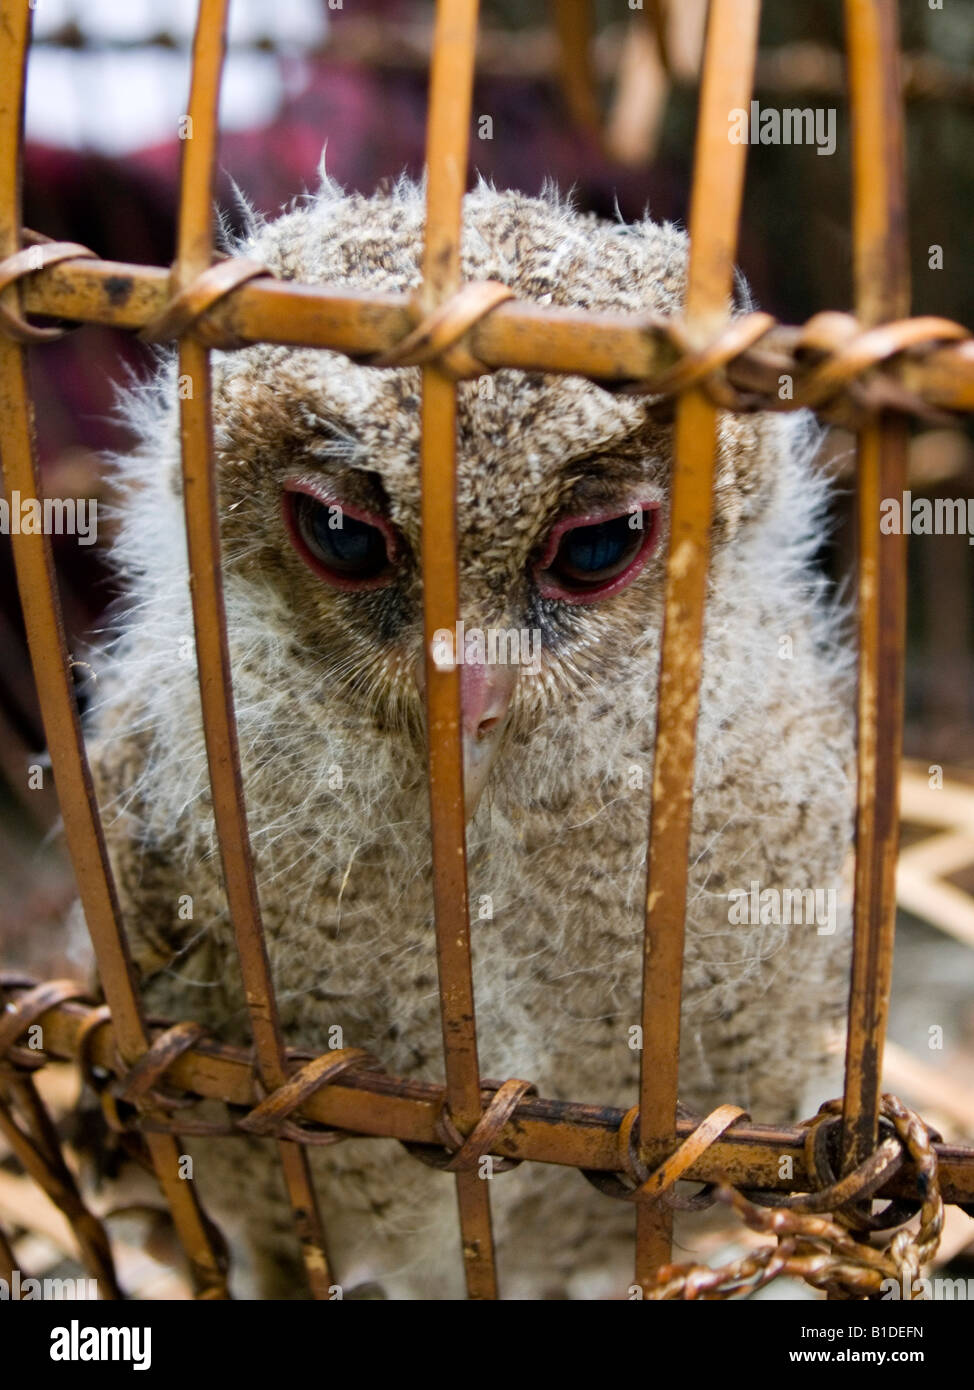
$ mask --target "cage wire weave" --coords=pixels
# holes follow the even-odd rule
[[[210,1040],[198,1024],[148,1021],[140,1003],[81,737],[47,536],[12,536],[17,579],[63,823],[106,1002],[96,1006],[77,983],[1,977],[7,1011],[0,1018],[0,1130],[28,1172],[66,1214],[103,1297],[121,1297],[104,1228],[82,1201],[31,1075],[50,1058],[74,1059],[98,1088],[109,1124],[142,1135],[201,1297],[227,1297],[227,1263],[221,1238],[178,1170],[181,1134],[240,1132],[276,1138],[313,1296],[335,1296],[306,1150],[351,1133],[398,1138],[419,1158],[455,1174],[468,1295],[497,1297],[485,1154],[499,1169],[526,1160],[575,1166],[608,1194],[636,1204],[635,1297],[715,1297],[754,1287],[787,1270],[840,1297],[876,1294],[882,1279],[916,1271],[935,1249],[945,1200],[974,1211],[974,1149],[945,1144],[880,1085],[894,930],[905,593],[905,540],[879,534],[880,499],[904,490],[908,418],[974,411],[974,344],[965,328],[938,318],[909,318],[902,114],[895,0],[845,0],[853,145],[855,314],[824,313],[795,328],[756,312],[727,321],[747,150],[726,140],[726,113],[751,99],[760,0],[712,0],[707,28],[691,203],[689,288],[682,320],[572,312],[516,302],[502,285],[461,283],[459,251],[477,20],[477,0],[438,0],[431,77],[423,286],[413,297],[278,282],[254,262],[214,257],[211,202],[227,0],[200,0],[182,170],[176,259],[171,270],[102,261],[77,244],[51,242],[21,228],[22,105],[32,10],[28,0],[1,0],[0,61],[9,78],[0,92],[0,427],[7,494],[39,495],[25,349],[66,331],[25,317],[109,324],[178,343],[180,374],[193,382],[180,404],[183,480],[200,686],[216,827],[254,1039],[254,1054]],[[675,412],[675,458],[648,859],[640,1090],[629,1112],[538,1098],[528,1080],[486,1081],[479,1075],[466,882],[458,669],[433,662],[432,635],[458,619],[454,467],[457,381],[502,367],[586,375],[606,387],[655,396],[657,410]],[[366,364],[422,366],[422,552],[433,876],[446,1086],[393,1077],[362,1050],[343,1049],[312,1058],[285,1050],[263,938],[238,760],[223,608],[207,353],[262,341],[335,350]],[[801,1127],[756,1126],[738,1107],[724,1104],[704,1119],[686,1117],[677,1102],[681,983],[692,782],[718,411],[808,407],[858,430],[858,798],[853,951],[844,1096]],[[723,1270],[669,1266],[674,1206],[705,1206],[720,1196],[774,1242]],[[565,0],[556,7],[567,69],[582,73],[588,6]],[[227,1102],[225,1126],[193,1113],[198,1098]],[[0,1273],[13,1270],[11,1243],[0,1231]],[[40,1022],[44,1052],[23,1046],[25,1032]],[[869,1231],[896,1230],[882,1252],[867,1242]],[[705,1184],[693,1197],[674,1191],[679,1178]],[[777,390],[783,372],[795,383],[788,401]],[[890,1199],[873,1215],[871,1197]]]

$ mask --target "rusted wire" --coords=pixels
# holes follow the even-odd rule
[[[472,353],[467,340],[470,330],[500,304],[515,297],[513,290],[498,281],[466,282],[426,314],[412,331],[391,349],[370,359],[369,364],[378,367],[397,367],[415,365],[435,365],[441,373],[455,381],[481,376],[486,370],[485,365]]]
[[[364,1062],[311,1091],[289,1115],[299,1122],[298,1142],[311,1142],[317,1129],[390,1138],[436,1150],[440,1160],[452,1144],[442,1125],[444,1087],[388,1074]],[[510,1158],[573,1166],[610,1180],[613,1193],[630,1191],[633,1177],[625,1156],[632,1133],[633,1111],[539,1098],[527,1090],[492,1142],[495,1160]],[[250,1049],[228,1046],[202,1034],[191,1048],[170,1056],[164,1071],[153,1075],[151,1090],[165,1097],[225,1102],[231,1108],[227,1122],[211,1121],[197,1130],[189,1108],[165,1106],[149,1117],[126,1106],[118,1121],[120,1130],[170,1131],[233,1135],[247,1132],[240,1125],[264,1100]],[[702,1151],[680,1178],[708,1184],[727,1177],[739,1188],[784,1196],[830,1185],[834,1178],[809,1149],[809,1126],[756,1126],[741,1116]],[[40,1016],[47,1058],[79,1062],[98,1090],[122,1095],[130,1072],[119,1056],[107,1010],[67,999]],[[935,1142],[943,1199],[974,1210],[974,1147]],[[880,1194],[885,1198],[917,1201],[922,1196],[909,1170],[891,1167],[884,1177]],[[13,1003],[34,984],[21,977],[0,972],[0,990]],[[677,1120],[677,1140],[681,1145],[699,1126],[700,1120],[681,1110]],[[291,1083],[309,1060],[304,1052],[288,1049],[287,1068]],[[482,1081],[481,1108],[486,1111],[501,1083]],[[839,1111],[835,1101],[815,1118],[832,1129]],[[161,1037],[171,1028],[167,1022],[152,1020]],[[629,1184],[620,1190],[615,1176],[629,1173]]]
[[[84,1203],[73,1175],[63,1160],[57,1134],[35,1085],[32,1074],[49,1061],[43,1048],[17,1046],[17,1040],[54,1006],[85,998],[88,993],[73,980],[54,980],[30,986],[0,1014],[0,1130],[23,1167],[67,1218],[76,1238],[87,1269],[98,1282],[100,1297],[112,1300],[121,1298],[108,1238],[103,1225]],[[39,1041],[43,1044],[43,1028],[39,1029]]]
[[[341,1131],[303,1131],[288,1117],[312,1095],[341,1076],[360,1069],[378,1067],[378,1061],[365,1050],[352,1048],[335,1050],[311,1060],[269,1095],[263,1095],[257,1106],[244,1118],[238,1121],[237,1127],[244,1132],[265,1137],[279,1137],[317,1145],[328,1145],[348,1136]]]
[[[676,1192],[675,1185],[731,1126],[748,1117],[742,1108],[725,1103],[701,1121],[672,1154],[651,1171],[639,1155],[636,1139],[639,1117],[638,1106],[627,1112],[618,1129],[622,1171],[619,1175],[585,1171],[583,1176],[606,1195],[632,1202],[654,1201],[663,1208],[686,1210],[701,1210],[711,1206],[716,1199],[712,1185],[706,1185],[703,1191],[692,1196]]]
[[[897,1138],[884,1142],[896,1148],[902,1161],[905,1151],[915,1169],[922,1198],[917,1232],[898,1228],[882,1251],[877,1251],[849,1231],[877,1229],[850,1211],[856,1201],[873,1193],[876,1164],[863,1164],[860,1179],[853,1185],[847,1181],[815,1195],[814,1202],[806,1197],[794,1197],[787,1206],[761,1207],[725,1183],[719,1186],[718,1197],[735,1209],[752,1231],[777,1237],[777,1244],[766,1246],[719,1268],[690,1264],[661,1267],[655,1286],[643,1295],[651,1299],[719,1299],[753,1291],[783,1274],[798,1278],[835,1296],[855,1298],[883,1296],[891,1280],[906,1298],[924,1297],[919,1277],[922,1266],[934,1258],[942,1230],[944,1206],[940,1190],[936,1151],[924,1122],[893,1095],[882,1096],[880,1114],[890,1122]],[[829,1102],[818,1119],[836,1113],[840,1105]],[[835,1210],[838,1220],[815,1214],[822,1209]]]
[[[159,342],[190,335],[205,345],[222,347],[227,350],[244,345],[242,341],[212,330],[209,314],[213,307],[242,284],[270,273],[261,263],[245,258],[223,258],[203,270],[187,285],[169,300],[159,315],[143,327],[139,335],[144,341]]]
[[[65,329],[54,326],[37,326],[29,323],[11,303],[2,301],[4,291],[42,269],[68,260],[95,259],[95,253],[79,243],[67,242],[56,242],[35,233],[30,233],[23,236],[25,244],[21,250],[10,253],[0,261],[0,327],[13,340],[22,344],[37,344],[53,341],[63,336]]]
[[[498,1086],[473,1130],[465,1137],[458,1131],[444,1103],[436,1119],[436,1131],[442,1142],[442,1148],[426,1145],[406,1144],[407,1150],[429,1166],[454,1173],[479,1171],[482,1158],[492,1156],[500,1134],[517,1109],[519,1102],[524,1096],[538,1093],[533,1083],[517,1079],[510,1079]],[[517,1166],[521,1160],[511,1158],[496,1158],[491,1163],[491,1173],[507,1171]]]
[[[63,1158],[57,1134],[31,1076],[0,1068],[0,1131],[25,1171],[40,1187],[65,1216],[76,1238],[83,1263],[98,1285],[99,1298],[117,1300],[123,1297],[118,1284],[109,1240],[102,1223],[85,1204],[74,1177]]]

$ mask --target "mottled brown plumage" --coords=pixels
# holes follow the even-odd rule
[[[346,1045],[370,1048],[391,1071],[438,1079],[442,1070],[430,884],[422,700],[412,673],[422,644],[419,564],[419,371],[363,368],[336,354],[263,345],[215,358],[214,398],[229,635],[245,784],[266,934],[288,1043],[322,1049],[337,1023]],[[487,790],[468,829],[476,989],[483,1075],[529,1077],[544,1095],[628,1105],[635,1099],[643,900],[665,544],[627,587],[595,603],[571,604],[539,594],[537,560],[558,519],[657,504],[666,530],[673,437],[638,398],[613,395],[582,379],[503,371],[459,388],[458,502],[462,614],[468,626],[539,630],[543,653],[540,672],[520,671]],[[727,893],[747,886],[837,889],[850,835],[848,660],[808,559],[820,535],[824,484],[811,473],[808,426],[778,417],[722,417],[691,854],[681,1099],[698,1110],[733,1099],[763,1118],[790,1116],[823,1058],[825,1028],[841,1009],[849,914],[840,908],[838,930],[729,922]],[[141,440],[120,471],[131,486],[118,553],[133,602],[119,642],[99,664],[100,698],[93,720],[93,759],[128,926],[151,1011],[200,1019],[230,1040],[248,1037],[214,839],[194,666],[182,523],[174,373],[169,362],[129,406]],[[578,213],[552,194],[537,200],[480,186],[464,203],[463,274],[507,282],[522,300],[596,310],[678,312],[683,299],[687,240],[675,227],[611,225]],[[457,1296],[463,1287],[451,1179],[421,1167],[392,1142],[354,1140],[314,1158],[341,1284],[378,1283],[389,1297]],[[629,1284],[631,1210],[596,1194],[577,1173],[527,1165],[493,1182],[502,1279],[508,1296],[599,1296]],[[362,289],[405,290],[418,285],[424,207],[418,189],[404,183],[371,199],[344,196],[326,181],[320,193],[273,222],[253,225],[245,249],[285,277]],[[388,521],[399,540],[395,582],[370,592],[343,593],[313,574],[286,537],[281,488],[290,477]],[[292,1291],[289,1220],[269,1147],[227,1141],[195,1148],[197,1176],[217,1215],[249,1213],[263,1289]]]

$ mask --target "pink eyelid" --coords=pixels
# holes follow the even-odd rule
[[[655,548],[659,535],[659,517],[660,503],[656,501],[636,502],[621,512],[614,509],[565,517],[554,525],[550,533],[543,552],[534,569],[542,596],[557,598],[565,602],[584,604],[600,600],[625,587],[639,572]],[[650,519],[648,526],[644,526],[644,539],[632,561],[624,570],[603,585],[584,591],[570,591],[554,583],[544,581],[542,577],[554,559],[563,536],[570,530],[596,525],[630,515],[637,510],[647,513]]]
[[[374,527],[382,533],[385,541],[387,558],[390,565],[397,559],[399,548],[396,532],[383,517],[366,509],[340,501],[314,484],[300,479],[289,478],[283,483],[282,510],[286,529],[294,547],[313,571],[335,587],[351,591],[358,591],[382,587],[389,582],[389,574],[383,573],[370,579],[355,579],[335,574],[319,561],[308,546],[298,527],[289,498],[295,494],[305,494],[325,507],[335,507],[353,519]]]

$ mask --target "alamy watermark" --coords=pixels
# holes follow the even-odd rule
[[[889,1277],[880,1284],[880,1297],[882,1301],[910,1300],[920,1298],[937,1301],[965,1301],[974,1299],[974,1278],[952,1278],[937,1276],[930,1278],[913,1278],[904,1270],[900,1281]]]
[[[749,109],[733,108],[728,115],[728,136],[730,143],[757,145],[815,145],[817,155],[832,155],[836,148],[836,108],[762,108],[757,99],[750,101]]]
[[[905,491],[900,498],[883,498],[880,504],[880,530],[882,534],[927,535],[968,535],[969,544],[974,544],[974,500],[960,497],[914,498],[911,491]]]
[[[434,633],[431,648],[435,666],[445,669],[460,665],[520,665],[533,674],[539,674],[541,667],[542,635],[540,629],[492,628],[466,628],[463,621],[457,621],[454,630],[440,628]]]
[[[836,932],[838,891],[834,888],[822,889],[761,888],[759,881],[752,880],[748,887],[728,891],[728,921],[733,925],[815,925],[818,935],[832,935]]]
[[[131,1363],[134,1371],[148,1370],[151,1366],[151,1327],[82,1326],[76,1318],[67,1326],[54,1327],[51,1331],[50,1360],[55,1361],[89,1362],[126,1361]]]
[[[38,1301],[42,1300],[65,1301],[87,1300],[96,1302],[99,1297],[97,1278],[38,1278],[22,1275],[21,1270],[14,1268],[10,1280],[0,1278],[0,1301]]]
[[[0,496],[0,535],[34,534],[57,535],[75,535],[80,545],[93,545],[97,539],[97,498],[47,498],[25,497],[15,489],[8,500]]]

